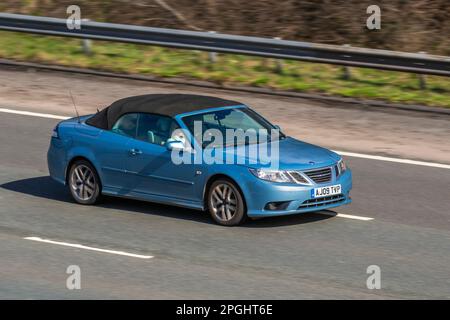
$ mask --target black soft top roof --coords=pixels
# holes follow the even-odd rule
[[[93,126],[104,129],[110,129],[114,124],[123,114],[130,113],[152,113],[172,117],[180,114],[204,109],[220,107],[242,105],[242,103],[234,101],[208,96],[185,94],[148,94],[146,95],[134,96],[121,99],[113,103],[96,114],[87,120],[86,123]]]

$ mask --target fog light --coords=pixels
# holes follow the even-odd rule
[[[265,205],[264,209],[267,210],[271,211],[280,210],[285,210],[288,206],[290,202],[291,201],[282,201],[280,202],[270,202]]]

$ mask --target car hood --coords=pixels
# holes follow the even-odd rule
[[[278,141],[278,151],[277,153],[276,143],[268,143],[267,150],[254,151],[251,157],[248,153],[248,146],[243,145],[224,149],[226,156],[235,158],[235,163],[245,165],[254,168],[269,168],[283,170],[301,170],[321,167],[335,164],[341,157],[337,154],[327,149],[315,145],[300,141],[290,137]],[[243,153],[247,150],[247,154]]]

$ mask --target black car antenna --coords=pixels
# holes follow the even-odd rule
[[[72,94],[71,90],[69,88],[69,92],[74,108],[78,119],[78,123],[81,123],[79,114],[76,106],[75,101]]]

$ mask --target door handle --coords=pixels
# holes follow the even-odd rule
[[[132,156],[133,154],[133,156],[142,154],[142,151],[138,149],[133,149],[135,148],[131,149],[130,148],[129,152]]]

